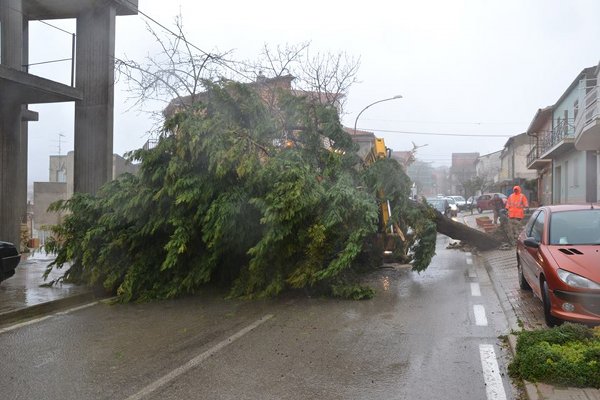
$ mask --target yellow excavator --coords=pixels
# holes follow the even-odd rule
[[[385,194],[383,189],[379,189],[378,194],[381,214],[380,229],[383,235],[384,251],[384,255],[388,256],[392,254],[395,248],[395,243],[394,236],[399,237],[402,241],[406,241],[404,235],[399,227],[395,223],[390,223],[391,211],[390,201],[385,199]],[[387,148],[383,138],[374,138],[370,152],[365,156],[365,165],[370,165],[376,162],[377,160],[391,157],[391,149]]]

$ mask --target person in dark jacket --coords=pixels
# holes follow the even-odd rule
[[[500,214],[500,212],[504,207],[505,206],[503,201],[498,194],[494,194],[494,196],[491,203],[493,212],[493,223],[496,224],[498,223],[498,219]]]

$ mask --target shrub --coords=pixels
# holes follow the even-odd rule
[[[512,377],[537,382],[568,386],[600,388],[600,331],[578,324],[566,323],[560,326],[549,329],[530,331],[522,331],[518,336],[516,355],[509,367],[509,371]]]

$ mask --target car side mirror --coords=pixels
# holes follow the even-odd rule
[[[536,239],[532,237],[529,237],[524,240],[524,245],[531,248],[539,248],[540,244]]]

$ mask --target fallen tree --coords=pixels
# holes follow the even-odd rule
[[[436,231],[457,240],[460,240],[480,250],[489,250],[500,247],[502,243],[496,236],[488,234],[479,230],[472,228],[465,224],[457,222],[444,216],[437,211],[435,217]],[[415,202],[415,206],[424,207],[424,205]]]
[[[429,207],[409,201],[410,181],[396,160],[382,159],[364,169],[356,153],[356,146],[341,125],[335,108],[284,92],[278,93],[278,110],[274,114],[250,86],[228,81],[206,82],[204,100],[177,113],[166,121],[163,135],[155,148],[137,150],[130,155],[132,159],[142,161],[139,176],[127,175],[105,185],[97,196],[77,194],[67,201],[55,203],[53,209],[69,213],[62,223],[54,228],[54,238],[48,241],[46,249],[58,254],[50,269],[68,266],[61,279],[90,284],[101,284],[124,301],[168,298],[197,291],[208,282],[228,286],[232,296],[245,297],[272,296],[288,288],[303,288],[356,298],[362,296],[364,289],[352,285],[356,273],[380,265],[383,252],[377,245],[379,201],[390,201],[391,221],[404,235],[395,238],[394,256],[401,262],[410,263],[417,272],[426,269],[435,253],[436,231],[467,241],[481,248],[487,248],[494,242],[487,235],[446,219]],[[381,188],[386,198],[380,199]]]

